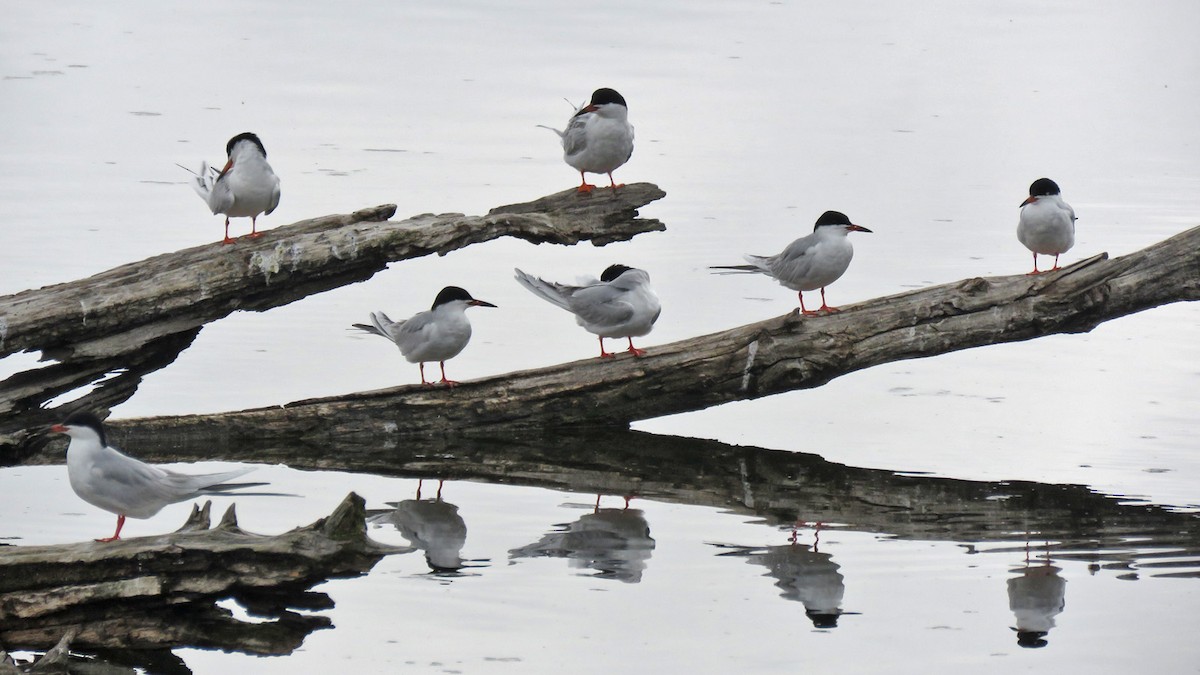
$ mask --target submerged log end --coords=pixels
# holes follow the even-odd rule
[[[211,513],[212,501],[207,501],[201,506],[194,504],[192,506],[192,510],[185,523],[175,533],[193,532],[209,530],[211,527]]]
[[[342,541],[367,538],[365,499],[355,493],[351,492],[330,515],[313,523],[308,529],[319,531],[331,540]]]
[[[228,532],[240,532],[237,519],[235,503],[231,503],[223,515],[220,521],[215,529]]]

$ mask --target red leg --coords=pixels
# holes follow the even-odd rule
[[[600,509],[601,494],[597,494],[596,503],[595,501],[594,509],[593,513],[598,513]]]
[[[235,242],[235,240],[230,238],[228,233],[230,222],[228,217],[226,217],[225,222],[225,233],[224,238],[222,244],[230,244]]]
[[[1060,269],[1059,264],[1059,254],[1056,254],[1055,257],[1054,264],[1051,271],[1057,270]]]
[[[603,337],[599,337],[600,347],[600,358],[613,358],[616,354],[606,352],[604,348]]]
[[[439,362],[441,373],[441,378],[440,383],[445,385],[448,387],[452,387],[460,383],[456,381],[450,380],[446,377],[444,366],[444,361]]]
[[[800,304],[801,314],[806,315],[813,315],[817,314],[817,311],[811,311],[807,310],[804,304],[802,291],[798,293]]]
[[[1037,252],[1033,253],[1033,258],[1034,268],[1032,272],[1028,273],[1028,275],[1036,275],[1040,273],[1037,267]]]
[[[117,526],[114,535],[108,538],[96,539],[97,542],[109,542],[119,540],[121,531],[125,522],[125,515],[121,514],[118,514]]]
[[[418,484],[415,498],[417,501],[421,501],[421,496],[423,483],[423,479],[418,479]]]
[[[437,501],[442,501],[442,490],[444,482],[444,479],[439,479],[436,495],[435,496]]]
[[[252,216],[252,231],[250,235],[247,235],[251,238],[258,238],[262,236],[262,233],[257,233],[256,228],[256,216]]]
[[[421,384],[425,386],[433,386],[434,383],[427,381],[424,374],[424,362],[420,362],[419,365],[421,380]]]
[[[581,177],[581,185],[577,188],[577,192],[588,193],[592,191],[596,186],[587,183],[585,178],[584,172],[580,171]]]
[[[624,184],[616,184],[611,172],[608,172],[608,176],[610,179],[610,185],[612,189],[616,189],[624,186]]]
[[[645,350],[635,348],[632,342],[632,338],[630,337],[628,338],[629,346],[628,352],[636,356],[642,356],[645,354]]]
[[[822,301],[822,305],[819,311],[834,312],[840,311],[837,307],[828,306],[825,299],[825,288],[823,287],[820,289]]]

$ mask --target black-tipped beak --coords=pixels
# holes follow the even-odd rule
[[[869,233],[873,233],[873,231],[865,227],[857,225],[852,224],[846,229],[849,231],[857,231]]]
[[[67,433],[68,431],[67,427],[61,424],[55,424],[49,427],[49,432],[62,433]]]
[[[468,304],[470,306],[478,306],[496,308],[497,306],[491,303],[481,300],[476,299],[472,299]]]
[[[1020,206],[1022,207],[1029,204],[1036,202],[1038,198],[1037,196],[1030,196],[1022,202]]]

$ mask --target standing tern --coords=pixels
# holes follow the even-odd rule
[[[791,243],[780,254],[773,256],[745,255],[748,265],[728,266],[714,266],[709,269],[724,270],[718,273],[760,273],[772,277],[785,287],[798,292],[801,312],[806,315],[816,314],[820,311],[837,311],[836,307],[828,306],[825,299],[825,287],[840,278],[846,271],[853,256],[853,248],[847,237],[850,232],[873,232],[866,228],[852,223],[846,215],[836,211],[825,211],[816,222],[813,233]],[[803,299],[803,291],[821,290],[822,305],[819,310],[807,311]]]
[[[254,133],[245,132],[229,140],[226,146],[228,161],[220,172],[208,166],[207,161],[202,163],[200,172],[194,175],[191,186],[210,208],[213,214],[225,214],[225,236],[222,243],[229,244],[235,241],[229,237],[230,217],[251,217],[253,230],[249,236],[253,238],[262,236],[256,229],[257,215],[272,213],[280,202],[280,181],[267,161],[265,147]]]
[[[381,312],[371,312],[371,324],[353,324],[354,328],[387,338],[396,344],[407,361],[419,364],[422,384],[428,386],[435,384],[426,380],[424,373],[424,362],[438,361],[441,369],[441,383],[451,387],[459,383],[446,378],[444,362],[460,353],[469,342],[472,332],[471,325],[465,314],[466,309],[474,306],[497,307],[491,303],[475,299],[464,289],[454,286],[447,286],[438,293],[430,310],[421,312],[406,320],[395,322]]]
[[[89,412],[77,412],[70,415],[60,424],[53,425],[50,431],[67,434],[70,438],[67,453],[67,467],[70,486],[81,499],[118,516],[116,530],[112,536],[96,541],[107,542],[119,539],[126,517],[149,519],[167,505],[205,495],[220,495],[234,489],[265,485],[265,483],[225,483],[254,469],[247,468],[227,472],[204,474],[183,474],[148,464],[126,455],[108,444],[103,423],[99,418]]]
[[[618,264],[606,268],[599,279],[585,278],[578,287],[545,281],[515,268],[516,279],[521,285],[545,300],[574,314],[578,324],[599,337],[601,358],[616,356],[604,350],[604,338],[627,338],[629,343],[628,351],[636,356],[644,355],[644,351],[633,347],[632,337],[648,335],[661,312],[660,302],[650,286],[649,276],[645,271]]]
[[[606,173],[610,179],[611,187],[615,189],[623,185],[615,183],[611,173],[630,159],[633,150],[634,128],[628,121],[628,109],[625,99],[615,90],[608,88],[595,90],[589,103],[578,108],[570,120],[565,131],[542,125],[537,125],[551,130],[560,136],[564,152],[564,161],[581,173],[581,185],[576,189],[580,192],[589,192],[596,187],[587,183],[585,173]]]
[[[1050,178],[1040,178],[1032,183],[1029,189],[1029,197],[1021,204],[1017,236],[1020,242],[1033,253],[1034,268],[1030,275],[1038,275],[1037,260],[1038,254],[1055,256],[1054,266],[1049,271],[1058,270],[1058,256],[1073,247],[1074,241],[1076,216],[1071,206],[1062,199],[1060,187]]]

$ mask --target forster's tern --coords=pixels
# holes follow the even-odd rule
[[[253,220],[251,237],[263,236],[256,229],[256,217],[261,214],[270,214],[278,205],[280,198],[280,182],[266,159],[266,152],[260,140],[255,134],[246,132],[233,137],[227,144],[228,161],[220,172],[210,168],[206,162],[202,163],[200,172],[194,175],[192,187],[211,209],[212,214],[225,214],[225,235],[223,243],[228,244],[235,240],[229,237],[229,217],[249,217]]]
[[[1020,242],[1033,253],[1034,269],[1030,274],[1038,274],[1037,261],[1038,254],[1055,256],[1054,266],[1049,271],[1058,270],[1058,256],[1073,247],[1075,230],[1075,214],[1071,206],[1062,199],[1059,186],[1050,178],[1040,178],[1032,183],[1029,189],[1029,197],[1021,204],[1017,236]]]
[[[103,423],[92,413],[78,412],[68,416],[63,423],[52,426],[51,431],[66,434],[71,438],[67,449],[67,466],[70,486],[83,501],[118,515],[116,530],[112,537],[96,540],[105,542],[119,539],[126,517],[146,519],[158,513],[164,506],[203,495],[224,494],[233,489],[262,485],[266,483],[248,483],[230,484],[225,482],[254,470],[249,468],[227,472],[195,475],[178,473],[139,461],[108,445]]]
[[[798,292],[801,312],[805,314],[815,314],[819,311],[837,311],[836,307],[828,306],[825,300],[825,287],[840,278],[848,267],[853,255],[853,248],[847,237],[851,231],[868,232],[872,231],[852,223],[846,215],[836,211],[826,211],[816,222],[813,233],[791,243],[780,254],[773,256],[745,255],[749,265],[727,266],[713,266],[722,273],[761,273],[776,279],[781,285]],[[819,310],[808,311],[803,301],[803,291],[821,290],[822,305]]]
[[[612,188],[619,188],[612,176],[612,172],[630,159],[633,150],[634,128],[628,121],[628,109],[625,99],[613,89],[602,88],[595,91],[589,103],[578,108],[564,131],[540,125],[557,133],[561,137],[565,162],[580,172],[581,178],[580,192],[589,192],[596,187],[586,182],[585,172],[608,174]]]
[[[649,276],[645,271],[617,264],[606,268],[599,279],[584,279],[578,287],[549,282],[515,269],[516,278],[519,283],[540,297],[574,314],[578,324],[590,332],[599,336],[601,357],[614,357],[613,353],[605,352],[603,338],[628,338],[629,352],[638,357],[645,352],[633,346],[632,337],[648,335],[660,314],[662,305],[650,287]]]
[[[447,379],[444,370],[444,362],[460,353],[469,342],[472,332],[471,325],[465,314],[466,308],[475,306],[497,307],[491,303],[475,299],[464,289],[448,285],[439,292],[430,310],[418,313],[407,320],[394,322],[382,312],[371,312],[371,324],[352,324],[355,328],[387,338],[397,345],[408,362],[419,364],[422,385],[433,385],[424,377],[424,362],[438,361],[441,368],[441,383],[451,387],[458,382]]]

